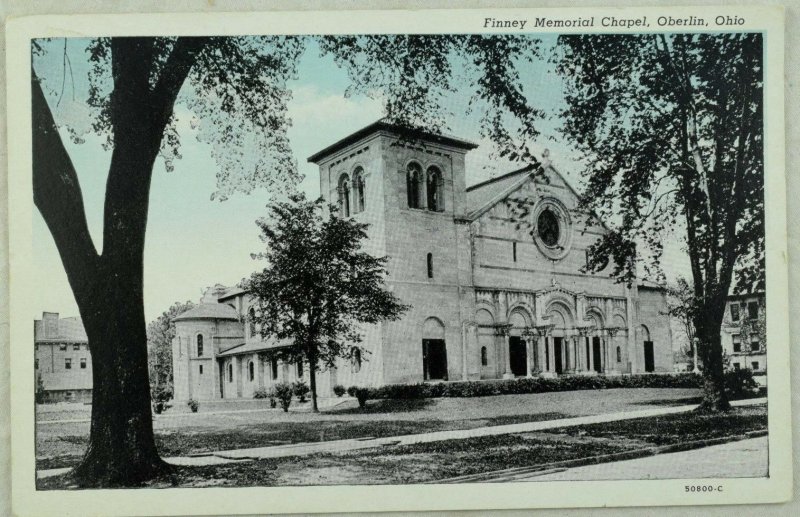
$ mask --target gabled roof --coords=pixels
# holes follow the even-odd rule
[[[470,219],[474,219],[503,199],[509,194],[521,186],[530,176],[530,172],[534,170],[534,165],[529,165],[525,167],[471,186],[466,189],[466,196],[467,214]]]
[[[173,319],[173,321],[189,320],[194,319],[209,319],[232,320],[238,320],[239,316],[234,308],[226,304],[220,303],[202,303],[183,313]]]
[[[77,317],[69,317],[65,318],[57,318],[58,335],[54,336],[45,337],[44,324],[42,320],[34,320],[34,341],[41,342],[88,342],[88,338],[81,320]]]
[[[368,125],[361,129],[356,131],[327,147],[308,157],[307,161],[313,163],[318,163],[328,156],[335,153],[372,134],[381,131],[386,131],[411,140],[418,139],[437,143],[461,149],[468,150],[478,148],[477,144],[455,137],[447,135],[430,133],[422,130],[411,130],[392,124],[382,119]]]

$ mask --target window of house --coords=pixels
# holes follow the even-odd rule
[[[432,279],[433,277],[433,264],[432,253],[428,253],[427,256],[426,260],[427,264],[427,277]]]
[[[339,178],[337,189],[338,195],[338,204],[340,216],[344,217],[348,217],[351,215],[350,194],[350,178],[345,174]]]
[[[734,322],[738,322],[740,319],[740,307],[738,303],[733,303],[731,304],[730,305],[730,310],[731,320]]]
[[[737,363],[733,363],[733,366],[734,370],[739,370],[740,368],[740,363],[736,362]]]
[[[481,365],[483,366],[487,366],[488,364],[487,349],[484,345],[482,348],[481,346]]]
[[[203,373],[203,365],[201,365],[203,364],[199,365],[199,374],[202,375]]]
[[[365,209],[365,188],[364,171],[362,167],[357,167],[353,174],[353,183],[355,208],[354,213],[359,213]]]
[[[79,351],[80,349],[80,344],[73,344],[73,350],[75,351]]]
[[[302,359],[298,359],[296,364],[297,372],[297,377],[302,379],[303,375],[303,363]]]
[[[71,369],[72,363],[72,362],[71,358],[65,358],[65,369]]]
[[[64,351],[68,348],[67,347],[66,343],[63,343],[59,345],[59,350]]]
[[[513,262],[517,262],[517,244],[518,243],[514,242],[512,244],[512,250]]]
[[[204,352],[203,345],[203,336],[202,334],[198,334],[196,338],[197,344],[197,357],[202,357]]]
[[[352,362],[353,366],[352,370],[355,374],[360,371],[362,364],[361,350],[357,348],[353,351]]]
[[[232,363],[229,363],[228,366],[228,381],[229,383],[233,381],[233,367]]]
[[[752,337],[751,340],[750,347],[753,352],[759,351],[760,347],[760,343],[758,337]]]
[[[742,351],[741,350],[741,336],[738,334],[734,334],[732,337],[733,348],[733,352],[737,353]]]
[[[251,307],[249,310],[248,314],[249,324],[249,331],[250,337],[254,337],[256,333],[255,310]]]
[[[87,365],[87,359],[85,358],[81,358],[80,361],[80,368],[82,369],[86,369]]]
[[[422,169],[420,165],[414,162],[408,164],[406,176],[407,196],[408,208],[421,208],[421,202],[420,198],[421,190],[420,186],[422,177]]]
[[[749,319],[757,319],[758,317],[758,302],[749,302],[747,306],[748,310],[748,315]]]
[[[443,177],[441,172],[436,166],[430,166],[427,171],[427,208],[432,211],[443,211]]]
[[[752,364],[752,370],[758,370],[759,368],[759,362],[757,361],[753,361]]]
[[[250,361],[248,366],[249,372],[249,379],[252,383],[254,380],[254,375],[255,369],[254,362]]]

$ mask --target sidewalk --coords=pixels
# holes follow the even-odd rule
[[[377,438],[364,438],[316,442],[220,451],[203,455],[182,457],[167,457],[166,461],[175,465],[188,466],[211,465],[258,459],[308,455],[325,452],[344,452],[388,446],[414,444],[457,439],[541,431],[550,429],[665,415],[687,412],[697,407],[693,404],[680,406],[634,411],[630,411],[544,421],[484,427],[465,430],[445,431]],[[766,404],[767,398],[760,398],[733,402],[732,406],[745,406]],[[42,478],[65,473],[70,469],[52,469],[37,472],[37,477]]]

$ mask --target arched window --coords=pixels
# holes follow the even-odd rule
[[[278,378],[278,362],[277,358],[272,358],[271,361],[271,374],[272,380],[277,380]]]
[[[432,253],[428,253],[427,256],[426,260],[427,268],[427,277],[432,279],[433,277],[433,262]]]
[[[233,367],[232,363],[229,363],[228,366],[228,380],[229,382],[233,382]]]
[[[296,365],[297,371],[297,377],[302,379],[303,375],[303,362],[301,357],[297,361]]]
[[[487,366],[488,364],[487,349],[484,345],[482,348],[481,346],[481,365],[483,366]]]
[[[621,353],[621,349],[618,345],[616,348],[616,360],[618,363],[622,362]]]
[[[250,307],[248,315],[249,323],[249,331],[250,337],[254,337],[256,334],[256,325],[255,316],[256,316],[254,308]]]
[[[444,207],[443,198],[443,180],[441,171],[436,167],[432,166],[427,169],[427,208],[432,211],[443,211]]]
[[[422,169],[420,165],[414,162],[413,162],[408,165],[407,172],[407,188],[408,208],[421,208],[420,196],[421,192],[420,186],[422,179]]]
[[[512,248],[513,262],[517,262],[517,242],[513,242],[512,244]]]
[[[250,382],[253,382],[254,381],[254,377],[255,369],[253,361],[250,361],[249,364],[249,378]]]
[[[343,217],[348,217],[351,215],[350,206],[350,190],[349,177],[345,174],[340,177],[338,185],[338,199],[340,215]]]
[[[362,167],[357,167],[353,174],[353,179],[354,201],[355,202],[354,213],[359,213],[365,209],[365,188],[364,171]]]
[[[361,350],[357,348],[353,349],[352,363],[353,367],[352,370],[355,374],[360,371],[362,365],[362,361]]]
[[[203,336],[202,334],[198,334],[196,338],[197,348],[196,346],[197,352],[197,357],[202,357],[204,352],[203,347]]]

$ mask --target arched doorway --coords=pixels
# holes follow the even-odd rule
[[[489,310],[482,308],[476,311],[475,321],[477,325],[477,338],[480,352],[480,379],[494,379],[500,376],[498,369],[497,350],[494,326],[494,318]]]
[[[515,310],[508,319],[511,326],[509,338],[509,363],[510,373],[517,378],[528,375],[528,357],[526,340],[522,338],[522,333],[526,327],[530,326],[528,319],[521,311]]]
[[[436,318],[428,318],[423,325],[422,354],[423,362],[423,376],[424,380],[448,380],[447,356],[445,338],[445,329],[443,324]]]
[[[643,345],[644,359],[644,372],[655,372],[654,355],[654,346],[650,336],[649,329],[645,325],[641,325],[640,332],[641,330],[641,337]]]
[[[574,320],[571,309],[562,301],[556,301],[549,306],[548,311],[549,322],[554,326],[549,337],[545,338],[546,344],[544,352],[546,371],[557,374],[561,374],[574,368],[575,357],[574,350],[571,354],[567,342],[567,329],[574,328]]]

